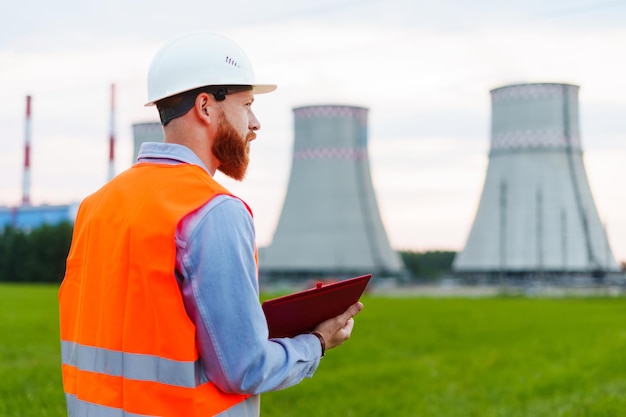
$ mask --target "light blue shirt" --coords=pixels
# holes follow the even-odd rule
[[[241,200],[221,194],[182,220],[176,231],[176,273],[179,280],[186,309],[197,330],[198,348],[207,378],[225,392],[254,394],[249,399],[219,415],[224,417],[259,416],[259,393],[283,389],[298,383],[304,378],[311,377],[320,363],[321,347],[316,336],[305,334],[292,338],[268,339],[268,327],[260,304],[256,264],[254,259],[255,231],[252,217]],[[138,162],[176,164],[187,163],[200,166],[208,172],[207,168],[193,151],[181,145],[160,143],[143,143],[138,156]]]

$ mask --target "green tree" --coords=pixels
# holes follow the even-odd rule
[[[451,251],[441,251],[437,250],[435,251],[418,252],[412,251],[401,251],[400,255],[406,267],[415,278],[433,280],[440,278],[447,273],[451,272],[452,262],[457,252]]]
[[[65,263],[68,253],[71,241],[72,231],[72,225],[68,222],[64,222],[53,226],[49,225],[44,225],[37,229],[33,230],[29,237],[30,238],[31,254],[34,258],[30,260],[32,265],[30,280],[32,282],[61,282],[65,272]]]
[[[43,225],[30,231],[23,230],[12,227],[5,227],[0,237],[0,281],[13,282],[60,282],[65,272],[65,262],[70,247],[73,225],[67,221],[54,225]]]
[[[29,274],[28,270],[30,266],[30,257],[28,239],[24,231],[10,227],[5,229],[3,237],[5,241],[5,246],[3,266],[3,279],[9,282],[24,282],[28,281]]]

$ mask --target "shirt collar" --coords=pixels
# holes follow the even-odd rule
[[[207,173],[211,174],[208,169],[197,155],[190,149],[183,145],[168,143],[163,143],[147,142],[141,144],[140,150],[137,158],[137,162],[159,163],[167,163],[171,164],[186,163],[201,166]]]

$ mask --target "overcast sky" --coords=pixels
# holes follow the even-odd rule
[[[214,30],[232,38],[245,49],[254,65],[258,81],[278,83],[277,92],[256,97],[255,111],[263,126],[252,148],[252,160],[247,180],[239,184],[219,176],[220,181],[249,203],[255,213],[259,245],[269,244],[278,220],[289,176],[293,138],[292,107],[313,104],[350,104],[369,108],[369,154],[378,201],[392,246],[397,249],[463,249],[478,204],[488,161],[491,89],[517,82],[560,82],[580,85],[580,125],[588,177],[617,260],[626,259],[626,156],[626,1],[555,0],[494,1],[320,0],[313,2],[286,0],[212,2],[183,0],[94,1],[60,0],[54,2],[25,0],[6,4],[0,20],[0,205],[17,205],[21,201],[25,96],[33,95],[31,200],[36,204],[76,202],[103,185],[107,178],[110,84],[117,86],[116,139],[116,172],[132,165],[132,123],[157,120],[154,108],[143,108],[146,98],[145,75],[151,58],[165,40],[189,30]]]

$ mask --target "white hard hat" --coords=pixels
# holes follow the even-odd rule
[[[149,101],[145,106],[152,106],[159,100],[201,87],[216,85],[251,86],[253,92],[258,94],[270,92],[276,90],[276,85],[270,84],[256,84],[252,66],[244,51],[236,44],[226,37],[210,32],[196,32],[182,35],[174,39],[162,46],[153,59],[148,71],[147,84]]]

